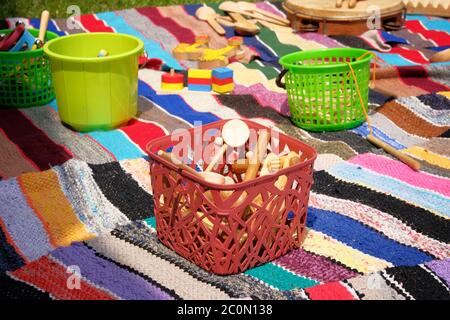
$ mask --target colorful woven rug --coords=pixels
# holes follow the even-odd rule
[[[0,298],[62,299],[441,299],[450,300],[450,150],[448,146],[450,123],[450,65],[429,63],[430,54],[450,45],[450,22],[443,19],[408,15],[405,29],[394,32],[373,32],[358,36],[341,36],[332,38],[317,34],[299,34],[263,28],[257,37],[245,37],[245,45],[256,53],[259,58],[249,64],[231,63],[235,72],[236,90],[230,95],[184,93],[180,95],[158,95],[161,71],[141,70],[139,74],[139,114],[128,125],[113,131],[82,134],[71,131],[60,123],[55,102],[47,106],[16,110],[0,110]],[[279,129],[314,146],[318,151],[307,221],[308,232],[302,247],[272,262],[233,276],[215,276],[195,266],[161,244],[156,237],[152,193],[145,146],[150,140],[180,128],[234,117],[244,117]],[[407,153],[422,162],[422,171],[417,173],[364,140],[368,132],[365,124],[353,130],[329,133],[310,133],[296,127],[290,122],[285,92],[276,87],[274,79],[281,69],[277,61],[279,56],[299,50],[342,46],[354,46],[373,50],[378,56],[379,71],[375,89],[370,92],[371,119],[376,136],[393,147]],[[68,29],[64,19],[52,20],[48,28],[60,34],[100,31],[128,33],[141,38],[150,57],[160,58],[171,68],[189,67],[189,62],[180,64],[169,53],[179,42],[193,42],[195,34],[208,33],[214,46],[221,47],[226,41],[193,16],[198,4],[156,8],[143,8],[80,16],[80,29]],[[263,2],[256,5],[283,16],[280,3]],[[39,19],[24,20],[31,26],[39,28]],[[0,22],[11,27],[17,18],[10,18]],[[81,276],[79,286],[74,279],[74,275]],[[227,27],[227,36],[234,35]]]

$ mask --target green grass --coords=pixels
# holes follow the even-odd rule
[[[75,5],[79,6],[81,10],[81,14],[93,13],[117,10],[129,8],[133,8],[149,6],[164,6],[178,4],[188,4],[205,2],[201,0],[14,0],[0,0],[0,18],[13,17],[38,18],[42,10],[46,9],[49,10],[53,18],[64,18],[68,17],[67,8],[71,5]],[[221,2],[221,0],[207,0],[207,2]]]

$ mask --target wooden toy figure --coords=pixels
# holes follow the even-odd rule
[[[176,47],[174,48],[172,52],[175,58],[179,60],[199,60],[203,55],[204,49],[208,47],[209,40],[209,36],[205,34],[201,35],[197,35],[195,39],[195,43],[191,44],[185,43],[181,43]]]
[[[217,68],[212,70],[212,90],[218,93],[225,93],[230,92],[234,89],[233,74],[233,70],[229,68],[225,67],[221,67],[223,68]]]
[[[170,73],[168,73],[162,74],[161,79],[161,89],[164,90],[182,90],[184,87],[184,75],[179,73],[175,73],[173,68],[172,70],[171,68]]]
[[[188,72],[188,89],[194,91],[207,91],[205,92],[211,91],[212,83],[212,72],[211,70],[193,69],[189,69]]]
[[[237,61],[239,61],[245,57],[245,53],[241,46],[243,43],[243,38],[236,36],[232,37],[227,40],[228,44],[227,46],[219,49],[212,49],[208,47],[209,39],[208,35],[197,36],[194,44],[180,43],[178,46],[174,48],[172,52],[175,58],[181,60],[185,60],[198,61],[198,68],[203,69],[210,69],[228,65],[230,59]]]

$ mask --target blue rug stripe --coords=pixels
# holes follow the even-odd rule
[[[415,248],[409,247],[385,237],[376,231],[351,218],[339,214],[335,212],[310,207],[308,210],[307,225],[310,228],[328,235],[341,242],[351,247],[369,255],[383,259],[396,265],[415,265],[434,259],[432,257]]]

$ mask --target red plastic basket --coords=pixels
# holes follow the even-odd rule
[[[156,139],[149,143],[148,148],[158,238],[164,244],[182,256],[203,268],[216,274],[224,275],[237,273],[274,259],[301,245],[304,236],[309,194],[313,179],[312,174],[316,151],[311,147],[289,136],[279,133],[280,151],[287,145],[291,151],[302,152],[300,163],[278,171],[274,174],[267,175],[245,182],[241,181],[231,185],[219,185],[204,181],[157,155],[158,150],[166,151],[175,144],[170,135]],[[227,119],[202,126],[202,133],[209,130],[220,131]],[[225,162],[218,167],[218,172],[232,176],[231,166]],[[190,144],[198,143],[199,134],[195,133],[194,129],[189,129]],[[244,119],[250,129],[270,129],[259,124]],[[288,180],[281,189],[275,184],[280,176],[285,176]],[[211,135],[209,143],[215,139]],[[192,162],[191,167],[196,167]]]

